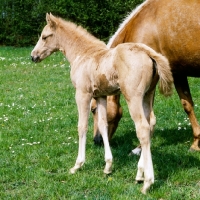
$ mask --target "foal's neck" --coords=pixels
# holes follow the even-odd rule
[[[61,21],[61,24],[58,30],[58,38],[60,49],[64,54],[67,58],[70,63],[71,63],[78,57],[76,56],[83,57],[91,57],[94,53],[103,49],[107,49],[106,44],[103,42],[99,40],[90,34],[84,29],[81,27],[76,26],[74,23],[65,21]]]

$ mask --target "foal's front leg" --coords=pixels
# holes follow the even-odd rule
[[[74,167],[70,169],[70,172],[73,174],[84,164],[85,160],[85,153],[86,139],[86,135],[88,127],[88,122],[90,107],[90,103],[92,96],[91,94],[82,92],[83,91],[76,91],[76,101],[78,109],[79,116],[78,123],[79,144],[78,152],[78,156]]]
[[[107,102],[106,98],[98,98],[97,100],[98,118],[98,124],[99,130],[102,136],[104,144],[105,152],[105,159],[106,165],[104,171],[105,174],[110,174],[112,171],[112,161],[113,159],[109,143],[108,138],[108,130],[107,115],[107,111],[106,106],[107,108]]]

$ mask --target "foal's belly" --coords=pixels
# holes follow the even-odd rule
[[[117,75],[113,77],[113,76],[103,74],[99,74],[96,78],[96,79],[93,85],[93,95],[94,97],[107,96],[112,95],[116,95],[120,93],[120,88],[118,82],[118,77]]]
[[[93,97],[101,97],[113,95],[117,95],[120,94],[120,88],[119,88],[115,90],[107,88],[105,89],[95,89],[93,92]]]

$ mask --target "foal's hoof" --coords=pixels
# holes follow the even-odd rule
[[[77,170],[78,169],[75,169],[74,167],[70,169],[70,173],[73,174],[75,174]]]
[[[78,169],[80,169],[80,166],[76,166],[76,164],[74,167],[70,169],[70,172],[71,174],[75,174]]]
[[[107,175],[112,173],[112,169],[104,169],[104,171],[103,172]]]
[[[112,160],[107,160],[106,163],[106,167],[105,165],[104,172],[105,174],[109,174],[112,173]]]
[[[109,174],[113,173],[112,172],[112,165],[108,166],[105,167],[103,172],[108,175]]]
[[[144,184],[141,190],[142,193],[145,194],[148,192],[151,186],[154,182],[154,179],[146,181],[144,181]]]
[[[142,195],[143,194],[146,195],[147,193],[147,189],[146,191],[143,187],[141,190]]]

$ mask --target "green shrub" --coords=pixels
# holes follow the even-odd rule
[[[116,31],[119,24],[126,15],[134,9],[137,4],[142,3],[142,0],[125,0],[127,1],[119,0],[103,0],[86,0],[84,1],[76,0],[75,1],[69,0],[6,0],[1,0],[0,5],[0,45],[25,46],[29,46],[34,45],[37,40],[42,28],[45,24],[45,14],[48,12],[52,12],[52,14],[56,15],[74,22],[82,26],[97,37],[107,42],[108,38]]]

